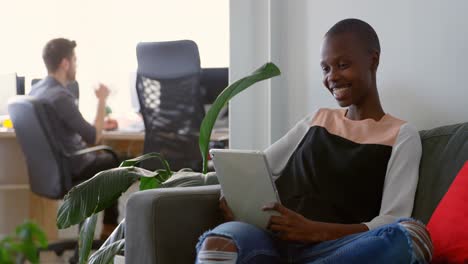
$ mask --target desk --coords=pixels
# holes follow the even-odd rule
[[[58,232],[55,223],[55,219],[58,206],[58,201],[48,199],[37,196],[30,191],[26,163],[25,158],[19,145],[16,139],[15,131],[11,130],[0,129],[0,239],[7,235],[12,233],[17,225],[23,223],[24,219],[29,218],[33,219],[43,228],[50,242],[60,238],[69,238],[76,235],[76,228]],[[141,154],[144,138],[144,132],[134,132],[130,133],[115,131],[113,132],[105,132],[103,135],[103,140],[110,145],[118,148],[125,148],[126,153],[141,151],[138,155]]]
[[[76,233],[75,229],[63,232],[66,235],[60,235],[56,229],[55,220],[58,202],[37,196],[30,192],[29,183],[25,158],[17,141],[15,133],[13,130],[0,129],[0,239],[4,236],[13,232],[16,226],[21,223],[27,218],[33,218],[44,229],[50,241],[54,241],[58,238],[65,238]],[[129,157],[137,156],[142,154],[145,132],[132,132],[110,131],[103,133],[102,139],[103,143],[112,147],[119,153]],[[212,132],[211,140],[227,140],[228,136],[228,129],[217,129]]]
[[[102,135],[102,140],[127,140],[140,141],[144,141],[145,133],[145,132],[131,132],[111,131],[104,131]]]
[[[102,144],[107,145],[113,148],[116,153],[121,157],[126,158],[130,158],[138,156],[143,153],[144,142],[145,132],[132,132],[110,131],[105,131],[102,135]]]

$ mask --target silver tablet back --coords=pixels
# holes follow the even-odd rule
[[[263,152],[259,151],[233,150],[231,149],[212,149],[210,151],[218,179],[221,185],[224,195],[229,206],[233,212],[236,220],[252,224],[264,229],[267,227],[270,216],[276,214],[276,212],[268,212],[262,211],[262,207],[271,203],[280,201],[274,184],[266,158]]]

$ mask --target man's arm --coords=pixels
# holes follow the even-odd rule
[[[53,104],[55,111],[57,115],[64,123],[67,126],[73,131],[79,134],[86,143],[91,144],[95,143],[96,139],[96,130],[94,126],[86,121],[83,117],[75,103],[75,98],[70,95],[66,93],[62,93],[54,99]]]
[[[106,115],[106,109],[105,111],[107,98],[109,94],[109,90],[107,86],[100,84],[98,88],[98,89],[95,90],[95,94],[98,100],[98,102],[95,119],[94,124],[96,131],[95,144],[98,144],[100,141],[102,136],[102,132],[104,128],[104,119]]]

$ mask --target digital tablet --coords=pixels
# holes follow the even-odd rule
[[[211,149],[210,153],[214,164],[215,170],[226,200],[233,213],[236,220],[252,224],[261,228],[266,229],[271,215],[278,215],[277,211],[262,211],[262,207],[269,204],[280,201],[278,196],[266,158],[263,152],[259,151],[233,150],[231,149]]]

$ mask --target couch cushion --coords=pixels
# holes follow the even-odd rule
[[[433,241],[434,248],[433,263],[466,263],[468,260],[468,218],[466,218],[468,211],[468,162],[466,162],[463,168],[454,180],[446,194],[438,205],[427,226]]]
[[[440,127],[420,132],[423,151],[420,166],[420,173],[413,212],[413,217],[427,223],[438,204],[447,191],[454,178],[465,162],[468,158],[468,123],[463,123],[449,126]]]

